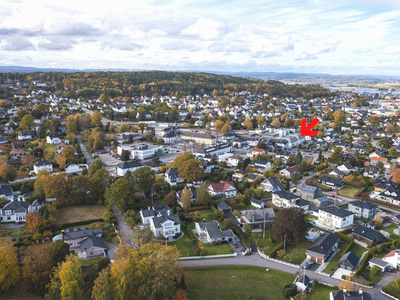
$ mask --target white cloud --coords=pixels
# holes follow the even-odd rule
[[[383,49],[383,54],[396,54],[400,53],[400,46],[390,46]]]
[[[202,39],[207,40],[215,39],[219,37],[222,33],[225,27],[223,23],[207,18],[200,18],[192,25],[182,30],[181,30],[180,34],[184,36],[197,36]]]
[[[330,52],[336,50],[337,46],[341,43],[339,40],[332,39],[328,39],[326,40],[319,41],[315,43],[311,46],[311,47],[307,49],[306,53],[309,54],[318,54]]]

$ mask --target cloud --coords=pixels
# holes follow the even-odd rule
[[[10,51],[15,51],[32,50],[36,50],[34,45],[29,41],[23,37],[19,37],[13,36],[2,40],[0,46],[1,50]]]
[[[174,40],[161,45],[161,49],[164,50],[182,50],[195,51],[198,49],[195,46],[187,42],[182,41],[178,40]]]
[[[328,39],[326,40],[322,40],[315,43],[309,48],[307,49],[306,53],[309,54],[318,54],[330,52],[336,50],[337,46],[341,43],[341,41],[332,39]]]
[[[227,42],[221,41],[223,42],[213,42],[208,48],[209,51],[214,52],[234,52],[243,53],[250,52],[250,49],[248,43],[244,42]]]
[[[140,44],[133,42],[121,42],[117,43],[109,42],[105,42],[101,44],[101,50],[107,51],[112,49],[126,51],[131,51],[140,50],[144,48],[144,46]]]
[[[390,46],[385,48],[384,47],[383,54],[396,54],[400,53],[400,46]]]
[[[314,60],[318,59],[318,57],[312,54],[306,54],[306,55],[296,58],[295,61],[303,61]]]
[[[45,40],[38,43],[38,49],[41,50],[69,50],[73,48],[73,44],[74,44],[78,43],[75,40],[62,38],[54,37],[55,38],[50,38]]]
[[[225,27],[226,26],[222,23],[211,19],[205,18],[201,18],[196,21],[196,23],[182,30],[181,30],[180,34],[184,36],[197,36],[202,39],[205,40],[210,40],[218,38],[223,32]]]

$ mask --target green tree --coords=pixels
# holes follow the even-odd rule
[[[0,238],[0,291],[8,290],[10,286],[15,285],[19,279],[20,275],[20,271],[18,265],[18,259],[16,251],[14,244],[10,238]]]
[[[318,161],[321,163],[323,158],[322,149],[320,148],[318,157]]]
[[[155,174],[153,170],[151,168],[147,167],[143,167],[136,170],[132,173],[132,178],[134,183],[134,187],[136,191],[142,191],[144,192],[146,196],[150,196],[151,190],[154,184],[155,180]]]
[[[373,126],[375,127],[379,126],[379,125],[381,121],[381,117],[377,116],[371,116],[367,118],[368,122]]]
[[[120,177],[106,190],[105,195],[105,199],[107,203],[111,205],[116,204],[124,212],[129,206],[130,202],[132,199],[131,195],[134,191],[134,186],[133,182],[124,177]]]
[[[197,203],[204,206],[207,205],[207,206],[210,204],[211,198],[208,192],[208,187],[206,182],[203,182],[197,189]]]
[[[276,158],[273,162],[273,166],[278,167],[282,165],[282,159],[280,157]]]
[[[99,274],[97,278],[94,282],[94,284],[92,292],[92,299],[95,300],[114,300],[113,295],[112,285],[110,275],[110,270],[111,269],[107,268],[102,271]]]
[[[91,176],[104,166],[104,165],[101,159],[99,158],[96,159],[95,158],[89,168],[89,175]]]
[[[291,177],[291,182],[296,185],[300,180],[300,176],[296,173],[294,173]]]
[[[299,166],[301,172],[305,172],[309,170],[310,168],[309,164],[307,162],[303,161],[302,161]]]
[[[293,166],[297,163],[295,163],[295,159],[293,155],[290,154],[287,160],[286,164],[289,166]]]
[[[196,157],[192,154],[188,153],[182,153],[177,156],[176,156],[174,160],[169,167],[174,168],[180,169],[182,167],[183,163],[187,161],[195,158]]]
[[[287,241],[294,241],[297,243],[304,242],[307,230],[307,226],[308,226],[303,213],[302,210],[296,207],[291,208],[284,208],[279,210],[274,221],[270,230],[271,238],[276,242],[282,242],[286,235]]]
[[[101,114],[99,111],[95,110],[92,115],[91,119],[93,124],[96,126],[101,126],[102,122],[100,121],[102,121]]]
[[[105,191],[107,190],[110,184],[110,179],[108,171],[103,166],[101,169],[97,170],[95,174],[90,178],[90,193],[91,197],[95,203],[97,203],[104,200]]]
[[[34,123],[35,117],[33,115],[29,114],[26,115],[22,117],[19,127],[20,128],[23,130],[31,131],[34,127]]]
[[[126,161],[130,160],[130,151],[128,150],[122,150],[121,155],[121,159],[122,161]]]
[[[296,164],[300,164],[302,162],[303,158],[302,154],[301,154],[300,150],[298,150],[295,158],[295,162]]]

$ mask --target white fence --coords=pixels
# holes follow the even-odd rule
[[[387,296],[388,297],[389,297],[395,300],[399,300],[399,299],[393,296],[388,294],[381,290],[381,293]]]
[[[236,251],[234,254],[215,255],[203,256],[196,256],[184,257],[180,257],[180,260],[202,259],[219,258],[234,257],[238,256],[237,255]]]
[[[262,251],[258,248],[257,249],[257,250],[260,256],[266,259],[274,261],[280,263],[290,266],[297,268],[300,268],[300,266],[295,264],[288,263],[281,260],[275,259],[268,256]]]

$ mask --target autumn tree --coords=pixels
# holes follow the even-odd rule
[[[35,118],[32,114],[28,114],[22,117],[19,127],[19,128],[23,130],[30,131],[34,128],[34,122]]]
[[[74,157],[76,151],[74,147],[66,145],[67,146],[64,146],[61,152],[57,154],[55,158],[57,163],[58,163],[61,170],[65,169],[66,163],[71,161]]]
[[[84,300],[84,274],[82,270],[82,264],[78,257],[74,254],[70,254],[63,263],[59,264],[55,270],[50,283],[48,286],[48,292],[46,295],[46,299],[53,300],[55,299],[66,300],[74,299],[79,300]]]
[[[351,291],[356,291],[354,283],[351,280],[351,276],[347,276],[345,281],[341,281],[338,286],[339,290],[343,290],[345,289],[350,292]]]
[[[208,192],[208,187],[206,182],[204,182],[200,184],[199,188],[197,188],[197,203],[200,205],[207,206],[210,204],[211,198]]]
[[[400,184],[400,168],[397,168],[397,170],[396,168],[392,174],[392,178],[395,183]]]
[[[281,123],[279,119],[280,118],[274,118],[271,124],[272,126],[276,127],[280,127]]]
[[[191,191],[187,186],[186,184],[185,186],[181,193],[181,200],[182,206],[186,212],[189,207],[190,209],[191,203],[191,197],[192,199]]]
[[[26,217],[26,222],[29,232],[33,234],[34,233],[42,226],[43,222],[41,215],[37,212],[30,212]]]
[[[26,155],[22,157],[21,160],[22,163],[25,167],[32,168],[33,160],[33,156],[31,155]]]
[[[381,121],[381,117],[374,115],[367,118],[367,119],[369,123],[373,126],[377,127],[380,123]]]
[[[11,238],[0,238],[0,291],[8,290],[11,286],[16,284],[19,279],[20,275],[20,271],[18,265],[18,259],[16,251],[17,251]]]
[[[135,190],[138,191],[142,191],[144,192],[146,196],[150,196],[151,190],[154,184],[155,180],[155,173],[151,168],[147,167],[142,167],[132,172],[132,178],[134,185]]]
[[[16,169],[12,166],[6,163],[2,163],[4,164],[0,165],[0,176],[3,180],[7,182],[15,180],[17,173]]]
[[[196,157],[192,154],[188,153],[182,153],[175,157],[174,161],[171,163],[170,167],[173,168],[181,168],[181,167],[184,162],[195,158]]]
[[[271,236],[274,241],[277,242],[283,241],[285,235],[288,241],[294,241],[297,243],[304,242],[307,229],[307,223],[304,216],[302,210],[296,207],[291,208],[284,208],[279,210],[274,221],[273,221],[271,230],[270,231]]]
[[[91,176],[95,173],[96,173],[97,170],[101,169],[104,165],[101,159],[99,158],[93,160],[91,165],[89,167],[89,175]]]
[[[180,288],[179,288],[173,298],[173,300],[189,300],[188,295],[188,294],[184,289]]]
[[[178,170],[179,172],[179,177],[187,181],[188,182],[193,182],[198,181],[202,179],[204,175],[204,170],[202,165],[200,161],[196,159],[192,159],[185,161]]]
[[[133,200],[131,196],[134,191],[134,185],[132,181],[130,181],[125,177],[120,177],[106,190],[105,195],[105,199],[108,204],[116,204],[124,212],[129,206],[131,200]]]
[[[99,111],[95,110],[92,115],[91,119],[93,124],[96,126],[101,126],[102,122],[101,124],[102,117],[101,119],[101,113]]]

